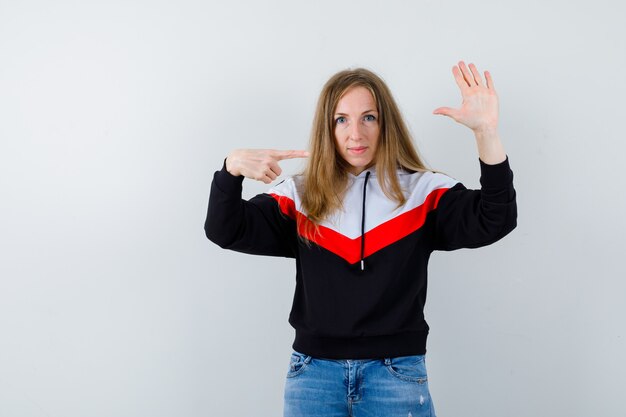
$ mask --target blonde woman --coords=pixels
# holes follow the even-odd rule
[[[415,148],[399,110],[386,84],[371,71],[360,69],[341,71],[330,78],[323,88],[316,108],[309,151],[237,150],[230,153],[213,179],[205,228],[207,237],[221,247],[251,254],[288,257],[296,260],[296,287],[289,321],[296,333],[285,383],[284,417],[435,416],[425,365],[426,342],[429,328],[423,316],[427,285],[427,262],[432,251],[485,246],[495,242],[515,228],[517,215],[512,172],[498,133],[498,99],[491,76],[486,70],[484,80],[475,66],[461,61],[452,70],[464,100],[460,109],[441,107],[432,112],[449,117],[471,129],[475,135],[481,170],[481,190],[468,190],[458,181],[426,168]],[[283,180],[268,191],[245,202],[241,197],[243,177],[270,184],[281,175],[280,161],[284,158],[309,158],[304,173]]]

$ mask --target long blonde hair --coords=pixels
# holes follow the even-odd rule
[[[397,177],[397,169],[401,168],[413,172],[428,170],[423,162],[414,146],[408,129],[388,87],[380,77],[365,68],[339,71],[327,81],[320,94],[315,113],[310,139],[310,155],[304,173],[304,192],[302,198],[302,207],[310,222],[298,226],[310,231],[311,223],[317,230],[317,225],[342,206],[342,198],[347,186],[349,164],[337,152],[334,133],[335,123],[333,116],[339,101],[350,89],[360,86],[369,90],[373,97],[377,107],[380,132],[375,158],[375,163],[378,180],[385,195],[398,203],[398,208],[407,202]]]

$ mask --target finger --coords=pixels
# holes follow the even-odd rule
[[[491,75],[488,71],[485,71],[485,77],[488,89],[494,89],[494,86],[493,81]]]
[[[269,177],[271,181],[274,181],[278,176],[277,174],[270,169],[268,169],[265,173],[264,177]]]
[[[471,74],[469,70],[463,61],[459,61],[459,67],[467,84],[470,86],[472,86],[476,85],[476,83]]]
[[[273,161],[269,163],[269,168],[276,176],[280,176],[282,172],[282,170],[277,162]]]
[[[257,170],[251,178],[265,183],[268,184],[275,180],[277,177],[276,173],[275,173],[269,168],[269,164],[263,168],[258,170]]]
[[[278,160],[290,159],[297,158],[304,158],[309,156],[309,152],[304,150],[288,150],[286,151],[274,150],[270,152],[271,156]]]
[[[446,107],[442,107],[435,109],[433,112],[433,114],[448,116],[448,117],[455,118],[456,114],[457,114],[457,110],[452,108]]]
[[[468,87],[468,85],[463,76],[461,72],[457,66],[454,66],[452,69],[453,74],[455,78],[455,80],[458,86],[461,90],[463,93]]]
[[[477,67],[472,63],[469,64],[469,69],[470,69],[474,79],[477,85],[482,85],[482,79],[478,70],[477,71]]]

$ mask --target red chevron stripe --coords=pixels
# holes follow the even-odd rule
[[[422,227],[425,222],[427,214],[436,208],[441,197],[449,188],[440,188],[432,191],[421,205],[381,224],[372,229],[365,234],[365,243],[364,256],[366,257],[403,238]],[[297,221],[298,227],[298,232],[301,236],[334,253],[352,264],[360,261],[361,237],[353,239],[324,226],[319,226],[319,233],[313,234],[306,231],[313,230],[311,221],[303,214],[296,210],[294,201],[287,197],[274,194],[270,194],[278,203],[281,210],[284,214]]]

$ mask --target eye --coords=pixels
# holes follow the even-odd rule
[[[367,115],[365,116],[364,117],[365,121],[375,121],[376,119],[377,118],[373,115]]]
[[[340,124],[345,123],[346,119],[345,117],[341,116],[336,119],[335,120],[336,124]]]

